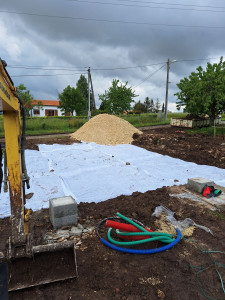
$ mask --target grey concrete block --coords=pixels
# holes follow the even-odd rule
[[[198,177],[200,178],[192,178],[188,179],[188,181],[187,185],[190,190],[200,193],[202,193],[204,186],[207,185],[214,186],[214,182],[203,178]]]
[[[77,223],[78,216],[77,205],[76,201],[70,196],[65,196],[67,197],[54,198],[49,200],[49,211],[50,219],[52,224],[55,229],[65,226],[71,225]]]

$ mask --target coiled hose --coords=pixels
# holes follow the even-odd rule
[[[141,232],[122,232],[116,229],[116,233],[121,236],[127,236],[131,237],[140,236],[145,236],[144,239],[126,242],[120,242],[112,239],[111,234],[112,228],[109,228],[107,235],[108,241],[101,237],[99,233],[99,227],[108,220],[116,219],[115,218],[109,218],[105,219],[98,224],[97,229],[97,233],[102,243],[107,246],[114,250],[126,253],[137,254],[152,254],[162,252],[167,250],[171,248],[180,241],[182,236],[180,231],[176,228],[177,236],[175,239],[173,235],[167,233],[151,232],[132,220],[126,217],[119,213],[116,213],[118,217],[126,221],[136,227]],[[139,250],[120,247],[118,246],[124,246],[137,245],[148,242],[158,240],[168,244],[159,248]]]

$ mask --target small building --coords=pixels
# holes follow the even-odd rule
[[[32,105],[34,105],[30,112],[30,115],[35,117],[54,116],[61,116],[63,115],[63,111],[59,108],[59,100],[32,100]],[[41,106],[39,106],[39,103],[41,103]],[[36,103],[36,107],[35,105]]]

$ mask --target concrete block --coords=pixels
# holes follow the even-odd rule
[[[200,178],[192,178],[188,179],[188,181],[187,185],[190,190],[200,193],[202,193],[204,186],[207,185],[214,186],[214,182],[203,178],[198,177]]]
[[[77,205],[76,201],[70,196],[65,196],[67,197],[54,198],[49,200],[49,211],[50,219],[52,224],[55,229],[59,228],[63,226],[67,226],[78,223],[77,222],[78,216]]]

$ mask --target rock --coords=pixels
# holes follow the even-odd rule
[[[83,230],[84,233],[91,232],[96,229],[94,228],[96,227],[89,227]]]
[[[128,162],[126,162],[126,165],[130,165],[130,163]]]
[[[137,214],[134,212],[133,211],[132,216],[135,218],[137,218]]]
[[[31,199],[33,197],[34,193],[28,193],[30,194],[26,194],[25,197],[27,199]]]
[[[77,228],[81,229],[82,231],[84,228],[81,224],[77,224]]]
[[[69,234],[69,230],[64,230],[60,229],[56,231],[56,234],[59,235],[64,236],[68,236]]]
[[[82,234],[83,230],[83,225],[82,228],[74,227],[71,228],[70,233],[71,235],[80,236]]]
[[[165,297],[165,296],[164,292],[158,289],[157,294],[157,295],[160,299],[164,299]]]
[[[57,240],[58,243],[63,241],[67,238],[66,237],[62,237]]]
[[[61,230],[68,230],[72,227],[70,226],[65,226],[61,227]]]

